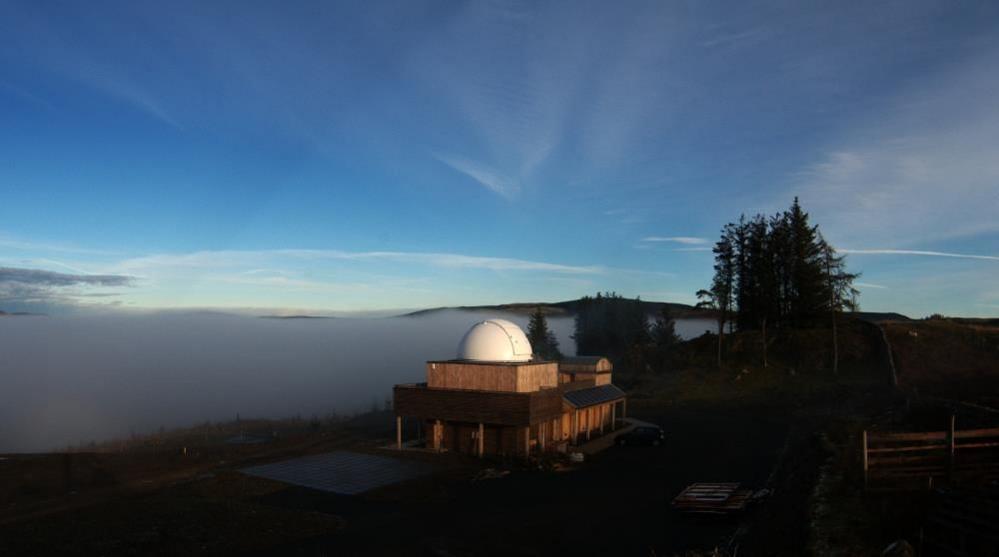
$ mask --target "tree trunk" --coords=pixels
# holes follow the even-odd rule
[[[764,368],[768,368],[768,353],[767,330],[766,326],[767,324],[767,320],[765,316],[762,321],[762,330],[763,352],[763,364]]]
[[[717,358],[717,363],[719,370],[722,368],[722,346],[724,331],[724,320],[718,320],[718,335]]]
[[[838,376],[838,339],[836,317],[836,313],[835,308],[832,312],[832,329],[833,351],[833,374]]]
[[[826,258],[826,270],[829,283],[830,297],[830,307],[832,326],[833,362],[833,374],[838,376],[838,342],[836,321],[837,297],[836,286],[831,273],[831,256],[827,251]]]

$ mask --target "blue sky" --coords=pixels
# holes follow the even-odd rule
[[[777,211],[797,195],[828,238],[864,276],[860,279],[863,309],[972,315],[999,315],[999,68],[999,5],[986,2],[807,3],[559,2],[314,2],[0,2],[0,268],[0,309],[217,308],[277,311],[351,311],[567,299],[604,289],[655,300],[689,302],[711,275],[710,243],[724,223],[746,213]]]

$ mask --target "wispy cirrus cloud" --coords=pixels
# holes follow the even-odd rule
[[[477,256],[449,253],[384,251],[355,252],[334,250],[292,249],[273,250],[238,250],[204,251],[182,254],[158,254],[124,260],[113,267],[125,271],[138,271],[160,268],[218,268],[250,266],[283,258],[302,260],[324,260],[367,261],[422,265],[437,267],[501,271],[536,271],[569,274],[595,274],[605,272],[605,268],[598,266],[580,266],[512,258]]]
[[[501,196],[509,199],[519,191],[519,185],[513,180],[503,175],[494,169],[471,160],[454,156],[434,153],[434,157],[441,162],[453,169],[471,178],[480,185]]]
[[[999,108],[994,101],[999,75],[993,69],[999,61],[999,48],[976,48],[975,55],[942,71],[916,79],[873,113],[845,125],[838,138],[813,162],[792,175],[791,194],[797,195],[821,224],[828,237],[839,243],[896,243],[902,239],[906,249],[936,241],[975,237],[999,232],[999,163],[993,146],[999,141]]]
[[[642,242],[665,243],[672,243],[695,246],[701,246],[709,244],[710,240],[700,237],[678,236],[648,236],[641,239]]]
[[[85,255],[111,255],[115,253],[110,251],[85,248],[69,244],[45,242],[41,242],[26,240],[0,232],[0,247],[24,252],[35,253],[40,251],[45,252],[54,252]]]
[[[837,248],[837,252],[846,254],[857,255],[891,255],[912,256],[935,257],[980,260],[999,261],[999,256],[974,254],[957,253],[922,250],[892,249],[859,249]]]

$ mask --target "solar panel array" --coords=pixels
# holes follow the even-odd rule
[[[240,470],[246,474],[328,492],[347,495],[356,495],[378,487],[392,484],[428,474],[432,471],[432,466],[425,463],[406,461],[399,459],[346,451],[337,451],[328,453],[308,456],[280,462],[250,467]]]
[[[563,395],[564,399],[573,406],[577,408],[581,408],[622,399],[626,396],[624,392],[614,385],[608,384],[595,387],[566,392]]]

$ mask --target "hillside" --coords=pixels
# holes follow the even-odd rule
[[[444,311],[491,311],[506,312],[527,315],[533,312],[536,308],[541,307],[547,315],[556,316],[572,316],[576,314],[581,300],[576,299],[551,303],[547,302],[523,302],[493,305],[463,306],[438,307],[415,311],[400,315],[404,317],[418,317]],[[663,306],[668,306],[672,315],[676,318],[710,318],[714,316],[714,312],[686,304],[665,302],[656,302],[641,300],[642,307],[649,315],[658,313]]]
[[[901,323],[892,322],[884,324],[894,354],[899,383],[903,388],[914,389],[922,394],[982,403],[999,407],[999,326],[987,324],[985,320],[971,322],[967,320],[931,319]]]

